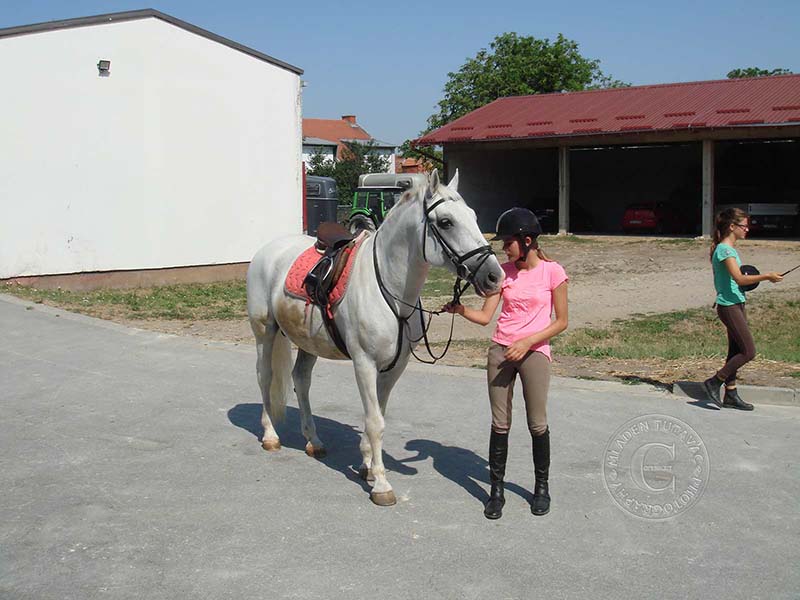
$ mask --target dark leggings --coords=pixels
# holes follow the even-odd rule
[[[729,386],[735,385],[738,369],[755,357],[756,351],[754,341],[748,326],[744,303],[727,306],[717,305],[717,314],[727,330],[728,342],[728,353],[725,365],[717,373],[717,377],[722,380]]]

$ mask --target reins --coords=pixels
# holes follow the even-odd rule
[[[437,357],[431,349],[428,333],[434,315],[443,314],[444,310],[432,311],[422,308],[421,297],[413,305],[394,295],[386,286],[381,276],[377,258],[377,231],[373,240],[373,262],[377,283],[388,306],[398,321],[398,333],[397,350],[391,363],[379,372],[387,372],[394,368],[401,354],[404,328],[409,326],[408,322],[415,312],[419,312],[422,335],[415,340],[409,336],[410,352],[417,360],[426,364],[434,364],[445,356],[452,342],[455,314],[452,315],[448,340],[442,353]],[[423,260],[428,263],[426,254],[427,232],[429,228],[447,256],[456,267],[457,275],[454,283],[452,304],[459,304],[461,296],[474,281],[474,277],[489,257],[494,255],[490,245],[481,246],[460,256],[444,239],[436,226],[430,222],[430,213],[446,199],[441,198],[428,208],[427,202],[430,197],[429,191],[423,202],[425,221],[422,240]],[[412,346],[420,341],[424,340],[427,353],[432,360],[428,360],[417,355]],[[399,310],[388,300],[387,295],[400,304],[413,310],[408,316],[402,317]],[[476,255],[483,255],[473,273],[467,266],[465,261]],[[428,323],[425,323],[424,314],[428,314]]]

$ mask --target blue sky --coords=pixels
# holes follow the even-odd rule
[[[724,78],[729,70],[739,67],[786,68],[800,73],[800,3],[796,0],[755,2],[751,0],[647,2],[569,2],[442,0],[435,2],[359,1],[347,2],[230,0],[226,2],[199,0],[143,0],[141,4],[129,1],[63,0],[0,0],[0,27],[152,7],[304,69],[304,117],[337,118],[345,114],[356,114],[361,125],[376,138],[399,144],[407,138],[416,137],[437,105],[449,72],[455,70],[503,31],[553,39],[560,33],[579,43],[583,56],[600,60],[603,72],[634,85]]]

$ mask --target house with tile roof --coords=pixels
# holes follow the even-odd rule
[[[372,142],[374,146],[376,153],[387,158],[389,165],[386,172],[395,173],[395,161],[396,145],[375,139],[358,124],[355,115],[344,115],[339,119],[325,119],[303,118],[303,161],[307,164],[313,154],[321,154],[329,161],[341,160],[345,147],[344,142],[353,142],[365,144]]]

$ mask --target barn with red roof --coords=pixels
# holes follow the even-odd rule
[[[501,98],[416,140],[417,146],[435,145],[443,147],[446,173],[460,172],[460,190],[476,211],[483,231],[492,231],[498,215],[513,205],[527,206],[548,220],[552,232],[617,233],[623,231],[623,216],[639,206],[653,207],[663,215],[657,233],[693,235],[710,235],[715,210],[724,205],[769,204],[773,212],[787,215],[780,221],[783,234],[800,235],[797,212],[800,195],[800,179],[792,174],[800,160],[800,75],[693,82]]]

